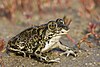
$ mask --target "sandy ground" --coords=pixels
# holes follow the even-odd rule
[[[83,50],[77,50],[80,51],[76,54],[79,56],[75,57],[71,56],[67,57],[66,55],[64,56],[59,56],[60,52],[55,51],[53,57],[58,57],[62,60],[61,61],[60,63],[47,64],[36,61],[36,60],[25,57],[25,58],[18,56],[11,57],[9,56],[5,53],[3,53],[3,55],[2,59],[4,63],[4,66],[7,67],[100,67],[100,46],[97,46],[94,42],[93,48],[89,48],[88,46],[83,43],[81,46],[82,49],[85,49]],[[33,22],[30,22],[34,25],[39,25],[45,23],[46,23],[51,20],[56,20],[57,18],[61,18],[65,15],[71,17],[73,21],[72,22],[70,26],[70,32],[68,33],[71,37],[77,41],[81,39],[84,35],[84,30],[86,30],[87,26],[87,25],[89,22],[90,21],[85,18],[82,18],[78,16],[76,11],[74,9],[66,10],[68,9],[64,10],[63,10],[56,12],[56,13],[54,16],[52,12],[47,13],[42,15],[43,16],[41,19],[37,13],[35,14],[34,15],[31,21]],[[0,18],[0,36],[2,39],[3,37],[6,42],[7,43],[9,39],[17,34],[23,30],[31,26],[29,25],[28,24],[27,26],[26,21],[29,21],[24,19],[26,18],[21,18],[21,17],[23,16],[18,16],[18,19],[22,19],[20,20],[24,22],[20,23],[19,22],[14,25],[9,22],[4,18]],[[61,40],[64,44],[70,46],[68,47],[72,47],[74,46],[72,42],[68,40],[68,39],[65,35]],[[77,8],[79,7],[75,7],[73,8]],[[6,45],[5,46],[6,48]]]

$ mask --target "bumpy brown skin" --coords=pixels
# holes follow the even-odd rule
[[[24,53],[24,56],[26,56],[26,54],[33,54],[38,47],[39,46],[39,41],[43,39],[44,36],[43,35],[45,35],[45,34],[43,34],[44,32],[47,32],[45,31],[46,28],[45,28],[45,25],[42,26],[31,27],[31,28],[29,28],[21,32],[21,33],[12,38],[11,40],[8,41],[7,50],[9,52],[10,51],[10,52],[14,52],[16,54],[18,53],[18,54],[21,54]],[[23,48],[20,48],[20,47],[23,47]],[[30,48],[30,51],[29,51]],[[41,33],[43,33],[41,34]],[[19,47],[19,46],[21,46]],[[42,36],[42,37],[41,36]],[[16,49],[16,50],[15,50]]]
[[[72,51],[68,51],[69,49],[69,48],[65,46],[60,44],[60,42],[56,43],[55,41],[53,45],[52,42],[49,41],[53,39],[57,39],[56,37],[58,37],[56,36],[65,32],[61,32],[62,29],[66,30],[67,32],[68,30],[69,21],[67,25],[64,24],[64,19],[58,19],[55,21],[50,21],[46,24],[45,24],[38,26],[32,27],[25,30],[14,37],[10,40],[8,42],[7,48],[7,52],[10,56],[12,52],[13,53],[17,55],[23,55],[24,57],[28,56],[30,57],[34,55],[36,56],[38,60],[46,62],[58,62],[58,59],[52,60],[51,61],[48,57],[44,56],[45,54],[45,52],[49,51],[51,49],[59,47],[61,49],[67,52],[64,53],[68,53],[68,55],[71,53],[75,55],[76,54]],[[46,45],[50,44],[49,45],[49,46]],[[56,40],[58,41],[60,40]]]

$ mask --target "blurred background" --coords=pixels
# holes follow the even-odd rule
[[[86,16],[84,17],[89,18],[93,16],[91,15],[95,15],[98,16],[99,13],[96,12],[97,7],[99,11],[100,5],[100,0],[0,0],[0,19],[3,20],[1,19],[6,20],[2,18],[6,18],[8,21],[9,22],[12,24],[12,23],[15,24],[13,23],[17,24],[17,22],[19,23],[24,22],[29,23],[25,20],[29,20],[30,18],[30,21],[29,22],[33,24],[36,24],[31,22],[39,20],[46,18],[47,19],[53,17],[61,17],[65,15],[70,13],[71,16],[71,12],[73,12],[79,16],[82,17]],[[97,18],[99,17],[95,17]]]
[[[3,49],[9,39],[16,35],[22,31],[27,28],[36,25],[40,25],[49,22],[51,20],[56,20],[58,18],[63,18],[63,16],[67,16],[67,17],[72,19],[72,22],[70,26],[70,32],[68,33],[71,37],[77,41],[78,41],[86,34],[84,34],[86,31],[91,32],[91,30],[94,31],[94,29],[99,33],[98,35],[100,38],[100,0],[0,0],[0,51]],[[63,62],[60,64],[51,67],[58,67],[64,65],[66,65],[62,67],[65,67],[69,65],[70,66],[69,67],[73,67],[73,66],[78,67],[81,67],[83,65],[83,67],[89,67],[90,66],[84,66],[85,63],[87,62],[91,62],[91,63],[95,61],[95,62],[94,66],[89,65],[91,66],[90,67],[98,67],[100,66],[100,48],[98,49],[94,49],[97,50],[91,53],[95,54],[93,56],[89,54],[90,56],[86,58],[87,54],[86,53],[82,55],[83,56],[76,58],[79,59],[75,61],[75,62],[69,58],[69,60],[67,57],[67,59],[63,57]],[[29,64],[31,63],[26,61],[28,60],[19,59],[17,58],[18,61],[14,60],[14,58],[5,57],[3,58],[5,66],[6,67],[15,67],[17,64],[18,63],[18,65],[23,64],[25,65],[28,67],[33,67],[32,64]],[[0,64],[3,65],[2,60],[1,61],[2,57],[1,51],[0,54]],[[42,64],[38,65],[38,63],[36,67],[40,67],[42,65],[42,67],[46,66]],[[100,39],[99,37],[98,39],[98,44],[100,45]],[[71,41],[67,41],[69,42],[70,42],[69,45],[73,46]],[[66,45],[67,42],[63,39]],[[70,60],[72,61],[67,62],[65,61]],[[20,60],[22,60],[19,63],[17,62]],[[87,46],[83,47],[81,48],[87,48],[85,47]],[[91,59],[91,58],[95,58],[96,59]],[[65,39],[67,38],[67,40],[68,40],[67,36]],[[33,64],[33,60],[31,60],[32,62]],[[16,64],[12,64],[12,63],[16,63]],[[26,65],[30,65],[31,66],[28,66]],[[96,44],[96,42],[93,43]],[[96,64],[97,62],[97,66]],[[22,65],[21,67],[23,67]],[[98,56],[95,56],[96,55]],[[87,59],[84,59],[85,58]]]

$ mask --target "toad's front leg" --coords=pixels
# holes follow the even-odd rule
[[[36,49],[35,54],[39,61],[46,62],[47,63],[60,62],[60,58],[57,58],[53,60],[49,59],[49,57],[45,56],[43,56],[43,53],[41,51],[41,46],[39,46],[37,50]]]
[[[75,52],[68,47],[64,45],[59,41],[60,42],[57,42],[58,47],[62,50],[66,52],[64,52],[59,55],[62,55],[67,54],[67,57],[71,54],[75,56],[76,58],[76,56]]]

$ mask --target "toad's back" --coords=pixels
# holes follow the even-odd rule
[[[41,39],[41,35],[43,35],[44,31],[45,33],[44,29],[46,29],[44,25],[40,26],[38,26],[29,28],[23,31],[14,37],[10,40],[8,41],[7,50],[10,51],[17,52],[21,52],[22,54],[22,50],[23,51],[27,53],[32,53],[36,50],[39,45],[40,44],[38,44]],[[41,32],[42,34],[40,34]]]

